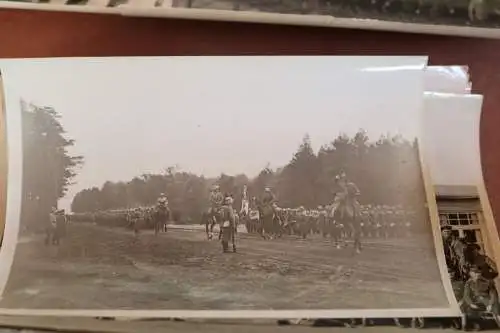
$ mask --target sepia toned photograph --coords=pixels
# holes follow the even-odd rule
[[[471,27],[500,28],[500,2],[493,0],[486,1],[478,0],[360,0],[349,1],[339,0],[276,0],[266,1],[260,0],[256,1],[248,0],[171,0],[174,8],[189,8],[223,10],[257,12],[265,13],[307,15],[319,15],[336,18],[369,19],[382,21],[431,25],[464,26]]]
[[[176,8],[209,10],[220,11],[213,13],[220,19],[219,13],[231,18],[231,13],[245,12],[254,14],[253,18],[257,21],[265,18],[258,14],[282,14],[274,17],[265,17],[266,22],[281,22],[280,16],[288,17],[287,22],[311,24],[309,18],[322,16],[340,20],[335,26],[350,27],[355,22],[345,23],[339,22],[345,19],[372,20],[371,24],[379,27],[383,30],[410,31],[424,29],[428,33],[434,33],[427,25],[433,25],[438,29],[444,26],[461,28],[466,27],[489,28],[496,29],[500,27],[500,2],[496,0],[347,0],[5,0],[9,2],[49,4],[62,5],[80,5],[94,7],[113,7],[148,8],[152,10],[162,8]],[[412,27],[393,26],[392,23],[410,23]],[[359,26],[364,28],[371,29],[369,25],[364,25],[364,21],[358,21]],[[462,29],[451,33],[458,35],[468,34]],[[491,32],[480,32],[474,37],[491,35]],[[234,20],[242,19],[247,20],[248,16],[239,18],[238,14],[233,14]],[[211,13],[205,12],[202,16],[209,18]],[[178,13],[179,17],[183,17],[184,13]],[[177,17],[176,12],[169,13]],[[446,35],[452,30],[447,29]]]
[[[13,261],[0,304],[3,309],[120,310],[331,310],[370,311],[416,309],[449,309],[450,304],[437,258],[420,162],[418,142],[425,57],[176,57],[168,58],[131,58],[22,60],[1,62],[7,114],[12,119],[20,113],[22,144],[22,185],[20,217],[8,216],[8,228],[19,231]]]
[[[1,0],[1,2],[21,3],[34,4],[41,4],[64,5],[77,5],[88,6],[111,7],[115,7],[126,4],[130,1],[128,0]],[[153,6],[158,6],[161,0],[139,0],[140,2],[144,2]]]

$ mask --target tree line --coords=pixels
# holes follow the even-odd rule
[[[233,195],[236,207],[240,206],[243,186],[247,185],[249,195],[259,197],[266,186],[270,186],[277,196],[280,206],[313,208],[330,203],[336,190],[334,179],[342,170],[346,171],[349,178],[357,184],[362,194],[360,200],[362,204],[412,205],[423,206],[425,196],[423,189],[416,141],[410,141],[400,136],[382,136],[376,140],[370,140],[365,131],[361,130],[352,137],[340,134],[316,153],[312,149],[310,139],[307,134],[288,164],[276,169],[267,166],[255,177],[251,178],[244,174],[232,175],[221,174],[218,178],[208,178],[169,166],[161,174],[144,174],[122,182],[106,182],[100,187],[88,188],[76,194],[71,205],[72,212],[77,213],[129,208],[154,204],[159,194],[165,191],[177,221],[191,222],[199,220],[200,214],[208,207],[208,194],[212,184],[219,184],[223,192]],[[24,228],[38,227],[46,222],[50,211],[66,193],[83,162],[83,157],[70,155],[69,150],[75,143],[66,133],[60,121],[60,115],[53,107],[37,106],[21,100],[23,153],[23,193],[21,221]]]
[[[83,162],[83,156],[72,156],[68,151],[76,142],[66,137],[66,133],[60,121],[60,114],[51,107],[32,105],[21,99],[20,103],[22,124],[23,166],[23,179],[21,225],[25,228],[37,228],[44,225],[47,220],[52,207],[56,207],[58,200],[64,196],[76,175],[77,169]]]
[[[276,169],[265,166],[256,177],[251,178],[244,174],[232,175],[222,174],[216,178],[208,178],[172,167],[167,167],[162,174],[144,174],[122,182],[105,182],[102,186],[85,189],[76,194],[72,202],[71,208],[73,212],[78,213],[130,208],[153,205],[161,192],[166,193],[176,221],[187,223],[198,222],[202,212],[208,208],[208,193],[213,184],[218,184],[223,192],[232,195],[235,200],[235,207],[240,207],[243,187],[247,184],[249,196],[260,197],[266,186],[271,187],[281,207],[296,207],[315,208],[332,202],[335,190],[335,176],[342,171],[346,172],[349,179],[358,185],[361,192],[360,203],[365,204],[401,205],[419,208],[424,206],[425,199],[416,140],[408,140],[399,135],[394,136],[386,135],[371,141],[364,130],[360,130],[353,137],[341,133],[330,143],[321,147],[317,154],[312,148],[309,136],[305,135],[302,142],[288,164]]]

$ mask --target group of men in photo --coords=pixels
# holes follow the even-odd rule
[[[355,240],[359,237],[377,239],[411,237],[413,225],[417,222],[416,213],[401,206],[359,204],[357,198],[361,193],[354,183],[348,181],[344,172],[336,178],[340,190],[330,204],[310,209],[304,207],[290,208],[280,207],[270,187],[266,187],[260,198],[249,197],[247,187],[243,188],[240,210],[233,207],[234,201],[232,193],[223,193],[218,185],[212,186],[209,196],[209,207],[203,214],[208,238],[213,239],[215,225],[219,226],[219,238],[222,242],[224,252],[229,252],[228,244],[232,239],[233,251],[237,252],[234,240],[239,225],[244,225],[247,233],[275,239],[285,236],[296,236],[303,239],[310,237],[331,238],[339,248],[344,240]],[[451,226],[443,226],[442,232],[446,263],[456,298],[464,314],[473,320],[493,319],[500,327],[500,303],[494,280],[498,275],[495,263],[483,253],[477,244],[468,242],[458,236]],[[154,206],[113,211],[95,212],[88,214],[74,214],[72,219],[83,222],[91,218],[95,224],[108,226],[129,226],[137,233],[147,220],[164,232],[167,232],[167,224],[171,218],[168,200],[165,193],[161,193]],[[56,245],[66,231],[67,218],[64,211],[53,208],[50,217],[50,226],[47,233],[46,243]],[[346,219],[336,213],[343,210],[342,214],[348,214],[350,209],[356,219]],[[271,227],[265,225],[266,208],[270,211]],[[220,237],[222,229],[226,233],[226,237]],[[114,225],[108,221],[117,221]]]
[[[337,191],[331,203],[306,208],[302,206],[293,208],[280,207],[276,196],[270,187],[266,187],[260,196],[249,197],[247,186],[243,187],[241,198],[241,207],[234,207],[234,194],[222,192],[220,186],[216,184],[211,187],[208,198],[209,206],[202,214],[201,223],[204,227],[209,240],[214,238],[215,230],[219,230],[219,239],[221,239],[220,231],[223,223],[228,222],[236,234],[239,225],[244,226],[248,234],[255,234],[267,239],[276,239],[285,236],[296,236],[302,239],[317,237],[331,239],[339,249],[348,240],[354,240],[357,251],[361,251],[360,238],[379,239],[411,237],[417,219],[416,212],[401,205],[376,205],[359,203],[360,190],[352,181],[348,180],[345,171],[335,177]],[[166,194],[162,192],[153,206],[119,210],[94,212],[87,214],[74,214],[74,220],[92,219],[96,224],[107,226],[126,226],[132,229],[137,235],[141,229],[154,227],[156,231],[166,232],[168,223],[172,216]],[[158,217],[160,210],[166,213]],[[235,238],[231,232],[230,238]]]
[[[494,280],[498,275],[497,267],[493,261],[482,252],[480,246],[475,243],[469,242],[461,238],[456,234],[451,226],[447,225],[442,228],[442,233],[445,256],[449,276],[452,283],[454,294],[462,311],[471,320],[473,324],[478,325],[482,320],[487,319],[495,320],[500,328],[500,306],[498,294]]]

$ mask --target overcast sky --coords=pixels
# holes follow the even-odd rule
[[[305,134],[309,133],[315,150],[331,141],[341,132],[352,134],[363,127],[374,140],[384,133],[400,133],[409,138],[416,137],[418,130],[418,112],[422,105],[422,73],[411,66],[424,63],[426,58],[382,57],[335,58],[331,57],[194,57],[190,58],[139,58],[61,59],[0,62],[4,77],[8,112],[19,112],[19,98],[38,105],[53,106],[62,116],[61,121],[69,137],[77,141],[71,153],[84,155],[85,163],[68,194],[60,203],[62,208],[68,208],[74,195],[82,189],[101,185],[106,181],[126,181],[145,172],[159,172],[168,166],[176,164],[183,170],[211,176],[241,173],[254,176],[269,162],[273,168],[287,164]]]

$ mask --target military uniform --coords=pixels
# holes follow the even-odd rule
[[[131,225],[133,229],[135,234],[138,234],[139,232],[139,225],[143,218],[144,218],[143,213],[141,209],[135,209],[130,213],[129,218],[129,220]]]
[[[229,252],[228,246],[228,242],[231,241],[233,245],[233,252],[236,252],[236,247],[234,238],[235,236],[236,216],[233,208],[231,205],[231,201],[226,199],[226,203],[221,209],[221,214],[222,222],[221,229],[222,233],[221,237],[223,252]],[[225,223],[229,223],[228,227]]]
[[[488,280],[492,280],[496,278],[498,274],[495,263],[489,258],[487,256],[480,254],[476,254],[473,260],[472,264],[478,268],[480,270],[482,277]]]
[[[210,202],[209,214],[213,215],[212,216],[216,214],[223,204],[224,198],[223,194],[219,191],[215,191],[210,194],[209,200]]]
[[[497,316],[500,314],[498,300],[498,295],[493,281],[484,278],[480,276],[476,278],[469,278],[465,284],[464,288],[463,299],[464,310],[467,312],[484,311],[488,309]],[[470,272],[480,274],[480,270],[474,267]]]
[[[328,235],[329,231],[328,224],[328,219],[327,212],[323,207],[319,207],[318,225],[320,230],[323,237],[325,237]]]
[[[57,213],[58,213],[56,208],[52,208],[52,210],[50,214],[49,215],[49,220],[47,225],[46,223],[46,229],[45,227],[46,234],[45,243],[46,245],[53,244],[51,245],[56,245],[58,241],[57,238],[56,232],[57,220]]]
[[[266,191],[263,196],[262,199],[263,206],[264,205],[270,205],[275,202],[276,199],[274,194],[272,192],[268,191]]]

